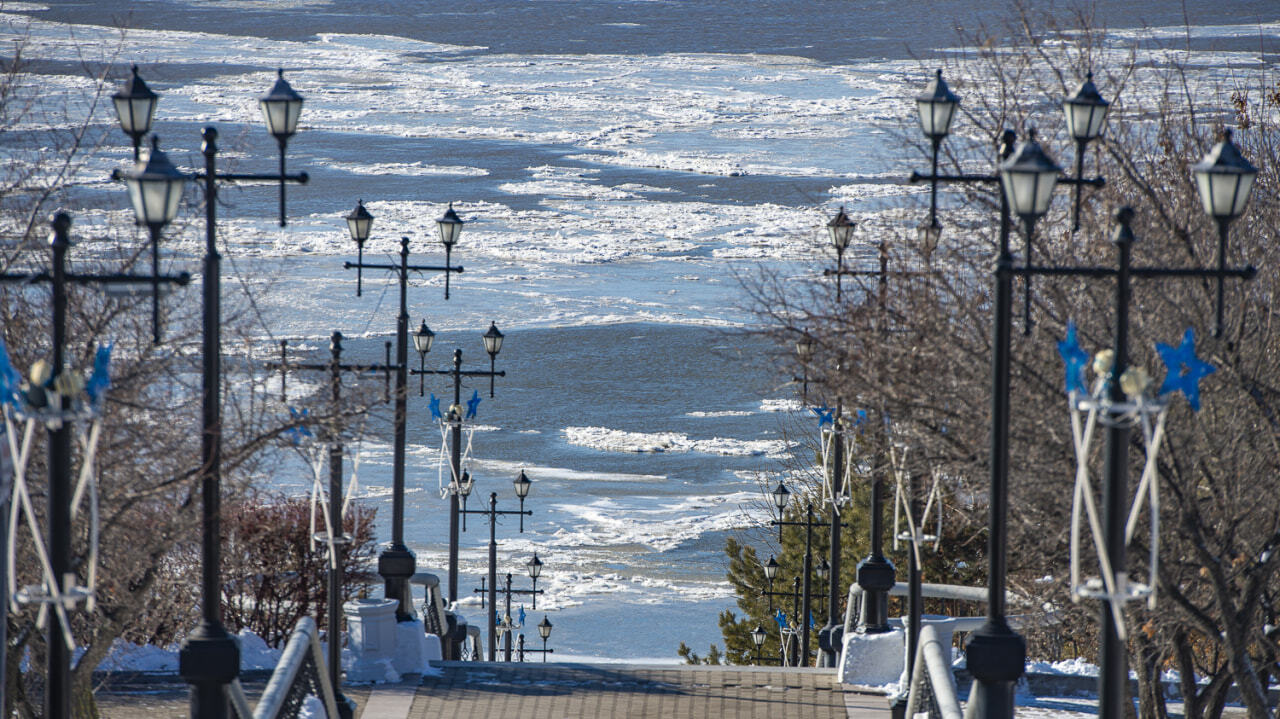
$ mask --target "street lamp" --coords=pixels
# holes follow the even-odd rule
[[[269,131],[276,138],[280,152],[279,158],[280,192],[280,225],[285,226],[285,172],[286,146],[288,141],[296,132],[303,102],[303,98],[295,91],[283,77],[283,68],[277,70],[277,80],[268,94],[260,98],[259,105]]]
[[[814,356],[816,347],[812,338],[806,329],[803,335],[796,341],[795,346],[797,357],[801,365],[801,377],[793,377],[793,381],[800,381],[802,384],[802,401],[807,402],[808,370],[808,366]]]
[[[384,596],[398,600],[397,619],[405,622],[412,617],[411,598],[407,582],[416,570],[416,557],[404,543],[404,491],[407,435],[407,395],[409,314],[407,306],[407,286],[410,272],[444,272],[447,278],[451,273],[464,271],[463,267],[451,265],[448,252],[451,245],[446,246],[446,262],[444,266],[409,265],[408,237],[401,237],[400,262],[396,264],[364,264],[361,253],[358,263],[344,262],[344,269],[358,269],[358,295],[360,274],[364,268],[394,271],[399,287],[399,310],[396,327],[396,377],[394,423],[392,535],[390,544],[378,557],[378,571],[384,580]],[[362,201],[353,213],[347,216],[349,232],[360,248],[367,239],[373,217],[361,212]]]
[[[926,87],[923,93],[916,98],[918,115],[922,130],[932,144],[932,174],[936,176],[940,146],[949,133],[949,129],[959,104],[959,98],[952,93],[942,76],[942,70],[937,68],[935,77]],[[930,255],[940,237],[941,228],[936,218],[937,198],[937,185],[935,182],[931,187],[929,223],[918,230],[922,245]]]
[[[837,214],[828,222],[827,226],[830,239],[837,252],[837,303],[841,300],[842,295],[841,288],[841,280],[843,265],[843,256],[851,241],[855,223],[850,219],[841,206]]]
[[[552,625],[545,614],[544,619],[537,626],[538,633],[542,640],[543,646],[541,650],[524,648],[524,634],[519,635],[520,651],[520,661],[523,662],[525,653],[541,653],[543,656],[543,662],[546,663],[546,655],[555,651],[547,648],[547,642],[552,630]]]
[[[492,610],[496,608],[496,596],[497,592],[496,579],[497,554],[496,533],[496,521],[498,516],[517,514],[521,516],[532,515],[532,511],[523,509],[523,499],[527,494],[529,485],[525,485],[525,495],[521,497],[522,504],[520,511],[496,509],[497,493],[490,493],[488,510],[458,510],[458,514],[480,514],[488,516],[489,524],[488,564],[487,582],[488,600],[490,610],[487,617],[489,636],[489,661],[496,661],[497,637],[496,619]],[[455,567],[451,568],[450,583],[456,588]],[[510,590],[508,581],[508,591],[516,591],[516,593],[530,593],[526,590]],[[451,555],[451,562],[456,562],[455,555]],[[478,593],[485,589],[476,589]],[[534,570],[530,568],[531,575]],[[452,598],[456,601],[456,595]]]
[[[526,566],[528,574],[532,581],[534,592],[532,599],[533,604],[532,608],[536,611],[536,602],[537,598],[536,585],[542,571],[543,563],[538,557],[536,551]]]
[[[222,624],[220,559],[221,447],[222,430],[220,253],[217,246],[216,218],[218,181],[279,181],[281,189],[280,224],[285,225],[283,188],[286,181],[304,184],[310,179],[305,172],[289,175],[284,174],[284,140],[295,132],[301,98],[294,93],[292,109],[284,119],[293,123],[278,124],[279,112],[268,113],[268,129],[276,136],[281,148],[281,172],[277,174],[219,173],[216,166],[218,132],[211,125],[202,131],[202,152],[205,158],[205,170],[192,178],[204,181],[206,240],[202,283],[203,305],[202,330],[202,445],[199,469],[202,503],[202,623],[188,636],[179,653],[179,673],[192,686],[191,701],[192,714],[199,719],[227,717],[229,709],[225,686],[237,679],[239,671],[239,650],[235,640]],[[139,182],[137,191],[130,190],[131,198],[159,200],[159,185],[143,185],[141,177],[135,177]],[[139,222],[148,223],[157,204],[147,201],[144,207],[134,203]],[[115,171],[112,179],[121,179],[121,173]],[[276,84],[289,87],[281,77]],[[276,95],[274,88],[264,101]]]
[[[412,370],[413,374],[428,375],[451,375],[453,379],[453,407],[461,407],[461,383],[463,377],[489,377],[491,381],[491,397],[493,377],[505,376],[505,371],[494,371],[493,361],[502,345],[502,335],[492,323],[490,330],[482,337],[486,350],[490,350],[491,370],[462,370],[462,351],[459,347],[454,350],[452,368],[442,370],[428,369]],[[460,488],[455,481],[450,483],[450,524],[448,596],[452,599],[457,599],[458,548],[459,516],[465,521],[465,514],[460,512],[458,496]],[[451,454],[450,458],[451,476],[456,479],[463,476],[461,465],[463,416],[450,410],[446,420],[451,424]],[[438,419],[446,419],[442,414]],[[462,494],[464,502],[467,494]],[[468,485],[466,492],[471,492]],[[497,336],[491,338],[490,333]]]
[[[416,350],[420,356],[420,397],[425,395],[425,356],[430,350],[434,339],[435,333],[429,329],[424,319],[421,323],[420,327],[414,334],[412,339]]]
[[[120,127],[132,140],[135,161],[139,160],[141,140],[150,130],[159,96],[151,90],[139,75],[137,64],[131,66],[131,76],[120,91],[113,94],[112,98]]]
[[[1012,156],[998,167],[1006,199],[1013,213],[1018,215],[1024,223],[1024,269],[1032,265],[1034,223],[1048,211],[1061,168],[1045,152],[1036,138],[1036,133],[1033,128],[1028,134],[1028,139],[1017,146]],[[1031,275],[1024,276],[1024,334],[1029,334],[1031,329],[1030,307],[1031,299]]]
[[[811,579],[813,572],[813,562],[812,541],[814,528],[829,528],[828,522],[815,520],[811,502],[806,504],[804,521],[793,521],[782,519],[788,494],[784,495],[779,510],[780,519],[770,523],[779,526],[779,545],[782,546],[782,527],[787,526],[805,527],[805,551],[803,563],[803,600],[804,614],[798,621],[801,628],[801,664],[807,664],[809,660],[810,634],[808,622],[812,595]],[[833,510],[832,524],[840,522]],[[778,495],[775,489],[775,503]],[[780,482],[778,486],[785,491]]]
[[[362,295],[362,279],[363,253],[364,245],[370,235],[372,223],[374,218],[364,206],[362,200],[358,200],[356,208],[345,217],[348,227],[350,236],[357,244],[358,249],[357,276],[357,297]]]
[[[491,321],[491,326],[482,337],[484,347],[491,360],[490,385],[490,393],[491,399],[494,395],[494,377],[493,372],[495,359],[502,347],[504,336],[496,327],[496,323]]]
[[[153,135],[151,148],[146,162],[138,162],[133,169],[120,173],[126,184],[131,204],[134,210],[136,224],[145,226],[149,229],[153,278],[158,276],[159,267],[158,248],[162,231],[176,216],[189,176],[177,169],[159,148],[159,139]],[[159,312],[159,283],[152,283],[152,339],[155,344],[160,343]]]
[[[445,248],[446,256],[446,264],[448,264],[452,249],[458,240],[462,231],[464,223],[456,213],[450,203],[445,213],[437,222],[437,226],[441,242]],[[446,273],[445,282],[445,299],[449,299],[449,277]]]
[[[1219,233],[1218,262],[1219,273],[1226,270],[1225,259],[1229,224],[1242,213],[1251,193],[1257,170],[1239,151],[1232,140],[1232,131],[1226,128],[1222,133],[1222,138],[1199,163],[1195,164],[1192,169],[1204,210],[1216,221]],[[1221,337],[1223,330],[1224,304],[1224,277],[1219,274],[1217,286],[1217,299],[1215,337]]]
[[[1089,142],[1101,136],[1105,126],[1110,103],[1102,97],[1093,81],[1093,73],[1089,72],[1075,94],[1063,100],[1064,117],[1068,133],[1076,142],[1076,178],[1083,177],[1083,160],[1085,149]],[[1078,231],[1080,226],[1081,184],[1076,184],[1072,232]]]
[[[187,273],[175,276],[97,275],[69,272],[67,266],[72,221],[69,214],[59,211],[51,221],[51,270],[34,273],[0,273],[0,284],[24,285],[48,282],[51,287],[51,367],[47,381],[30,377],[33,395],[36,388],[47,389],[45,407],[22,407],[41,411],[40,418],[48,433],[47,530],[47,548],[45,563],[44,586],[19,592],[14,601],[24,604],[24,599],[41,603],[46,638],[44,716],[54,719],[67,719],[71,713],[71,625],[69,613],[81,600],[87,600],[92,608],[92,588],[79,586],[71,555],[72,531],[72,421],[85,418],[85,414],[74,409],[72,392],[64,388],[78,384],[70,379],[75,375],[66,365],[68,285],[150,283],[155,287],[158,283],[186,285],[190,279]],[[90,396],[90,417],[99,418],[102,399]],[[30,517],[35,542],[40,543],[34,517]],[[28,440],[33,425],[28,423]],[[88,435],[96,436],[96,427]]]
[[[767,633],[761,625],[757,624],[750,632],[750,637],[755,647],[755,663],[759,664],[763,663],[764,659],[762,655],[762,647],[767,638]]]
[[[513,483],[514,490],[520,502],[520,507],[523,511],[524,501],[530,491],[532,483],[522,468]],[[520,518],[520,531],[523,532],[523,513]]]

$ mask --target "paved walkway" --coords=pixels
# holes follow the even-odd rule
[[[688,719],[708,717],[754,718],[801,717],[844,719],[888,719],[889,713],[885,697],[841,691],[831,669],[778,669],[728,666],[718,667],[558,664],[527,664],[445,662],[440,665],[442,675],[424,677],[408,714],[409,719],[446,719],[450,717],[519,717],[523,719],[567,719],[607,717],[618,719]],[[391,719],[390,715],[374,717],[367,710],[362,719]],[[382,690],[375,688],[370,698],[370,706]]]

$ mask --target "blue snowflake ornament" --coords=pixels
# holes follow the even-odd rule
[[[1067,326],[1066,337],[1057,343],[1059,353],[1065,364],[1065,374],[1064,389],[1068,394],[1075,392],[1086,395],[1087,391],[1084,375],[1085,369],[1089,361],[1089,355],[1080,346],[1077,335],[1077,329],[1074,322],[1068,322]]]
[[[1157,342],[1156,348],[1162,359],[1168,368],[1168,373],[1159,391],[1160,396],[1171,392],[1180,391],[1185,395],[1192,410],[1200,411],[1199,384],[1200,380],[1217,370],[1214,366],[1201,360],[1195,354],[1194,331],[1191,327],[1185,331],[1181,344],[1177,348]]]
[[[789,626],[785,615],[783,611],[779,609],[775,612],[774,618],[775,622],[781,627],[779,628],[785,629]]]

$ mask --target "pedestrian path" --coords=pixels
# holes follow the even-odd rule
[[[451,717],[517,716],[523,719],[560,719],[610,717],[617,719],[689,719],[700,717],[774,718],[784,716],[842,719],[889,719],[889,708],[885,697],[842,690],[830,669],[786,669],[726,666],[714,667],[590,664],[439,662],[440,675],[423,677],[407,713],[382,713],[404,695],[403,685],[373,687],[361,719],[447,719]]]

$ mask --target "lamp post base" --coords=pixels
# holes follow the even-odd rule
[[[384,580],[384,597],[397,600],[396,618],[398,622],[411,621],[413,617],[408,581],[416,572],[416,556],[404,545],[390,545],[378,556],[378,573]]]
[[[843,624],[837,624],[833,617],[831,622],[819,630],[818,639],[820,651],[818,660],[820,667],[836,667],[839,663],[839,655],[843,642],[844,628]]]
[[[205,620],[184,642],[179,652],[179,674],[191,687],[190,703],[191,715],[203,719],[224,719],[230,715],[227,696],[225,691],[226,685],[238,677],[240,662],[239,646],[235,639],[222,625]]]
[[[1011,719],[1014,714],[1014,685],[1025,671],[1026,651],[1025,640],[1011,629],[1003,620],[995,621],[988,619],[987,623],[971,634],[965,649],[968,669],[975,679],[970,697],[971,706],[965,715],[985,719]]]
[[[856,580],[863,593],[863,606],[857,631],[864,633],[883,633],[891,630],[888,621],[888,593],[896,584],[895,568],[889,560],[882,556],[868,556],[857,565]]]

